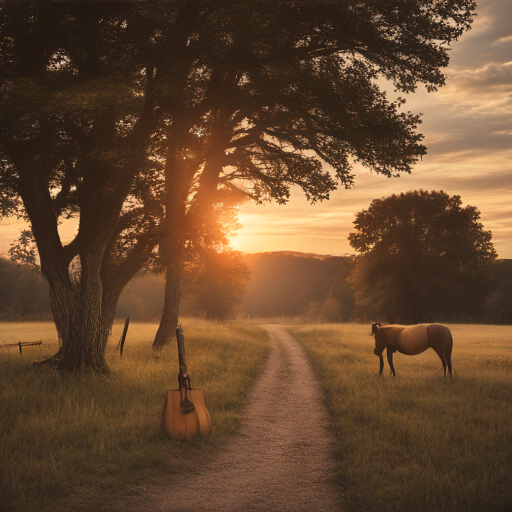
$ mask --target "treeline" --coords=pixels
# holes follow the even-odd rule
[[[308,322],[339,322],[375,320],[363,306],[357,303],[351,278],[355,265],[355,258],[351,256],[321,256],[301,253],[275,252],[240,256],[236,253],[212,253],[199,268],[193,267],[185,273],[180,314],[222,320],[237,317],[246,318],[301,317]],[[37,270],[0,258],[0,321],[48,320],[52,319],[47,283]],[[498,261],[489,287],[492,291],[481,300],[481,308],[477,315],[460,314],[455,316],[448,313],[432,318],[425,318],[421,321],[452,321],[512,324],[512,259]],[[164,280],[162,275],[144,274],[132,280],[123,291],[116,313],[118,319],[130,315],[132,319],[142,321],[159,321],[163,306]],[[455,303],[453,310],[463,311],[464,298],[461,294],[459,309]]]
[[[206,318],[222,320],[235,316],[238,312],[250,273],[239,252],[230,250],[219,252],[203,247],[199,256],[187,259],[182,280],[182,297],[179,314],[186,316],[198,316]],[[48,284],[38,269],[26,264],[22,264],[0,257],[0,321],[28,321],[53,319],[50,302]],[[159,321],[163,310],[165,280],[164,276],[150,273],[141,273],[128,283],[122,293],[116,309],[116,318],[124,318],[129,315],[133,320],[144,321]]]
[[[278,252],[244,256],[251,273],[251,277],[241,311],[252,317],[302,316],[304,321],[317,322],[336,322],[381,320],[391,322],[400,320],[392,317],[392,313],[383,309],[382,317],[374,318],[375,310],[370,310],[366,301],[357,301],[354,275],[356,266],[356,257],[351,256],[341,257],[312,255],[297,253]],[[512,260],[498,260],[485,288],[491,291],[480,299],[480,310],[469,312],[466,306],[467,302],[463,287],[452,295],[457,298],[450,304],[450,308],[433,314],[425,311],[419,322],[441,321],[450,322],[474,322],[504,324],[512,324]],[[392,291],[390,288],[389,305],[393,303]]]
[[[52,316],[47,283],[41,274],[36,270],[26,265],[21,265],[7,259],[0,257],[0,321],[42,320],[51,320]]]

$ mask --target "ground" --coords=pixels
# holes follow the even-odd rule
[[[175,476],[165,485],[146,482],[138,488],[136,496],[105,507],[104,511],[144,512],[149,510],[153,512],[218,511],[259,511],[292,512],[318,510],[325,512],[343,510],[343,500],[335,481],[335,463],[332,456],[335,440],[330,428],[330,416],[325,405],[319,385],[302,347],[279,325],[267,325],[273,344],[271,354],[262,373],[250,393],[243,415],[240,431],[224,450],[192,473]]]

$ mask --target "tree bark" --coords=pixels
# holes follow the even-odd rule
[[[168,261],[166,267],[166,276],[164,302],[162,314],[159,326],[152,347],[156,350],[160,350],[168,343],[170,343],[174,335],[178,323],[180,302],[181,298],[181,277],[182,255],[182,246],[175,245],[169,252]]]
[[[172,143],[168,150],[166,165],[166,200],[165,237],[160,245],[160,250],[166,263],[166,279],[163,312],[153,345],[154,350],[160,350],[173,338],[178,321],[181,296],[181,278],[182,262],[186,238],[185,225],[187,221],[186,203],[195,169],[183,164],[180,149],[187,146],[184,136],[190,128],[184,120],[185,116],[176,120],[172,130]],[[212,131],[210,146],[199,181],[199,186],[192,210],[197,222],[208,222],[204,219],[211,215],[220,174],[223,168],[223,160],[230,135],[226,125],[229,115],[229,109],[225,106],[217,112]],[[217,94],[228,93],[236,78],[234,73],[224,73],[219,81]]]
[[[90,172],[88,176],[90,183],[84,182],[84,187],[77,247],[81,267],[79,279],[75,282],[70,277],[69,264],[75,252],[62,247],[57,229],[57,219],[51,208],[49,201],[45,201],[43,189],[37,186],[31,176],[19,183],[26,209],[32,221],[33,230],[41,258],[41,266],[49,284],[51,303],[58,334],[62,344],[57,354],[37,364],[55,366],[60,372],[94,371],[107,375],[108,367],[105,358],[105,351],[112,324],[119,295],[126,284],[147,261],[149,252],[143,248],[152,244],[147,242],[133,251],[135,255],[131,262],[126,261],[116,270],[114,264],[109,261],[109,252],[117,235],[116,225],[119,221],[123,198],[110,197],[109,183],[102,183],[101,172]],[[137,169],[137,155],[134,155],[132,166]]]
[[[186,236],[185,231],[186,203],[190,188],[191,180],[193,173],[184,165],[177,148],[173,147],[168,153],[166,165],[166,212],[164,222],[164,235],[160,243],[160,252],[165,263],[166,273],[166,280],[163,311],[160,323],[153,344],[154,350],[161,350],[165,344],[170,342],[177,326],[181,293],[181,278],[182,260]]]
[[[189,130],[191,126],[190,119],[185,122],[185,116],[183,112],[173,124],[170,135],[171,142],[168,148],[165,169],[165,217],[162,223],[163,227],[163,235],[160,243],[159,250],[166,269],[166,281],[163,311],[158,330],[153,343],[153,349],[160,350],[171,340],[177,325],[181,295],[181,276],[182,260],[186,235],[186,205],[195,171],[194,164],[189,163],[183,157],[183,149],[186,145]]]

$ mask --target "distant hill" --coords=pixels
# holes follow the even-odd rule
[[[294,316],[302,314],[309,303],[323,301],[337,276],[347,273],[352,264],[351,255],[339,256],[321,255],[287,251],[250,254],[243,255],[243,259],[251,271],[251,276],[243,302],[242,309],[246,314],[257,317]]]
[[[259,257],[264,255],[283,256],[291,256],[301,258],[310,258],[322,260],[333,258],[347,257],[351,257],[354,255],[347,253],[339,255],[321,255],[314,253],[307,253],[296,251],[274,251],[272,252],[265,252],[249,254],[247,253],[243,255],[246,257]]]

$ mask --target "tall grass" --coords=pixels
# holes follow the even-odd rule
[[[378,358],[373,354],[374,340],[370,335],[370,326],[353,324],[331,325],[318,326],[289,326],[289,330],[304,346],[314,362],[332,410],[338,445],[339,473],[337,477],[344,488],[348,509],[354,512],[392,511],[397,512],[490,511],[504,512],[512,510],[512,327],[450,325],[455,340],[452,361],[457,376],[451,380],[440,375],[441,363],[432,349],[414,358],[395,353],[396,379],[389,375],[387,364],[382,377],[378,376]]]
[[[121,359],[116,348],[123,324],[116,325],[108,349],[108,361],[112,374],[109,378],[94,375],[60,376],[48,369],[33,369],[30,361],[56,351],[58,341],[50,324],[0,324],[1,341],[27,341],[43,337],[43,350],[25,348],[21,357],[17,349],[0,351],[0,501],[7,510],[23,511],[62,510],[92,510],[107,497],[124,488],[126,484],[156,475],[186,470],[220,446],[236,428],[243,399],[269,351],[270,344],[266,333],[257,327],[239,324],[219,325],[197,320],[185,320],[183,324],[186,342],[187,361],[193,387],[205,389],[206,403],[212,419],[212,431],[207,437],[184,442],[166,440],[160,433],[160,419],[166,390],[177,388],[178,361],[175,341],[160,353],[154,353],[150,347],[157,324],[131,324]]]

